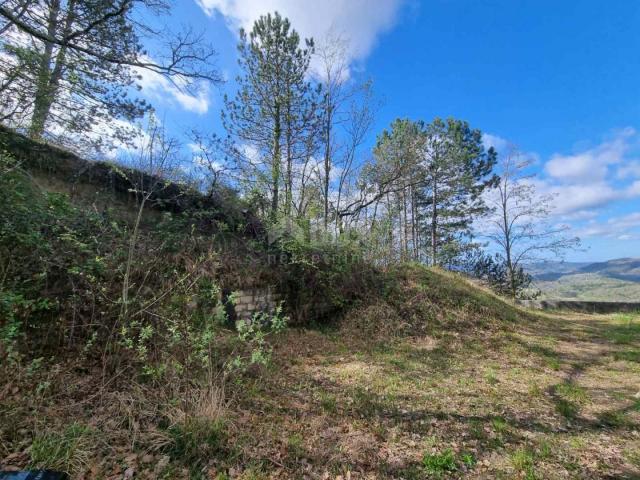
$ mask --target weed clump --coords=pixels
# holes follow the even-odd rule
[[[92,441],[93,433],[90,428],[79,423],[73,423],[60,432],[50,432],[39,435],[34,438],[30,451],[32,468],[56,470],[72,474],[80,473],[89,461],[92,451]]]
[[[447,449],[440,453],[425,453],[422,460],[422,464],[425,471],[427,473],[434,476],[440,476],[446,473],[456,471],[457,469],[457,464],[454,452],[450,449]]]
[[[167,448],[167,452],[173,459],[190,466],[200,465],[208,458],[225,455],[227,451],[227,423],[222,419],[211,420],[206,418],[188,418],[184,422],[169,427],[168,432],[172,442]]]

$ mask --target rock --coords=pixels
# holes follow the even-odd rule
[[[135,470],[131,467],[130,467],[125,470],[123,478],[125,480],[131,479],[133,478],[135,474]]]

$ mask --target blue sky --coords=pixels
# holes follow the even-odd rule
[[[640,256],[640,34],[640,2],[636,0],[605,2],[598,0],[563,1],[531,0],[325,0],[181,0],[171,21],[203,30],[219,52],[218,67],[230,81],[219,87],[203,88],[199,95],[187,96],[152,76],[143,79],[143,93],[153,101],[160,117],[177,136],[193,127],[219,132],[222,95],[235,91],[237,29],[241,26],[249,27],[258,15],[276,10],[289,18],[302,35],[320,39],[330,30],[350,37],[351,75],[354,81],[372,78],[376,94],[383,99],[371,140],[396,117],[430,120],[436,116],[462,118],[487,134],[486,141],[502,149],[509,142],[535,157],[539,191],[557,193],[555,222],[571,224],[573,231],[581,237],[586,250],[569,254],[568,260],[600,260],[624,256]]]

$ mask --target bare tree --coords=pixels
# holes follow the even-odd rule
[[[501,250],[506,266],[510,294],[515,298],[518,292],[518,283],[519,273],[526,263],[541,260],[548,256],[560,256],[568,249],[578,248],[580,241],[578,237],[571,237],[567,235],[569,227],[565,225],[554,225],[549,222],[555,195],[539,195],[532,180],[533,175],[526,173],[532,162],[529,158],[524,158],[517,149],[512,148],[500,161],[500,180],[495,190],[488,195],[488,203],[493,209],[489,220],[490,230],[487,235]]]
[[[345,98],[344,81],[348,71],[348,66],[346,58],[346,43],[341,37],[334,35],[328,35],[316,51],[320,62],[319,74],[324,84],[324,92],[322,102],[322,132],[323,156],[322,186],[323,200],[323,218],[325,230],[327,230],[329,214],[329,194],[333,155],[336,149],[334,133],[338,111]]]
[[[361,145],[372,125],[374,109],[371,82],[367,81],[361,84],[349,83],[349,75],[348,42],[338,34],[330,32],[316,51],[318,62],[316,73],[323,86],[323,95],[321,103],[321,125],[320,132],[322,149],[321,190],[323,198],[323,224],[327,231],[331,210],[332,182],[334,170],[339,169],[340,173],[336,187],[338,199],[333,209],[338,212],[346,180],[350,176],[356,151]],[[340,220],[340,215],[335,215],[335,225],[337,230]]]
[[[217,135],[206,135],[197,130],[192,130],[189,135],[191,141],[192,157],[192,170],[199,180],[197,187],[203,190],[209,198],[213,197],[216,191],[223,181],[237,180],[237,170],[232,163],[228,161],[228,147]]]
[[[136,196],[138,203],[137,213],[134,222],[129,240],[128,252],[123,281],[121,296],[121,320],[127,319],[128,314],[131,273],[137,247],[139,231],[145,208],[152,197],[164,188],[169,181],[167,179],[172,177],[179,146],[177,140],[168,137],[163,127],[155,118],[151,116],[144,141],[136,154],[128,163],[135,167],[131,172],[132,178],[128,179],[133,185],[133,192]],[[142,285],[137,286],[140,290]]]
[[[371,82],[367,82],[363,86],[361,91],[362,95],[352,99],[343,127],[344,133],[343,155],[339,165],[340,169],[340,173],[336,190],[335,210],[340,211],[342,202],[346,187],[350,186],[347,181],[352,174],[354,169],[354,163],[359,149],[363,144],[371,130],[374,119],[375,108],[371,86]],[[336,215],[335,224],[336,235],[340,229],[340,215]]]

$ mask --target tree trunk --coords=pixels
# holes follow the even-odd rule
[[[285,214],[288,219],[291,215],[292,197],[292,172],[293,154],[292,150],[293,148],[291,108],[290,102],[287,102],[286,131],[286,174],[285,197]]]
[[[413,258],[415,261],[419,261],[419,243],[418,230],[416,222],[416,210],[417,212],[416,203],[415,189],[412,185],[410,192],[411,202],[411,225],[412,231],[413,253]]]
[[[515,275],[515,271],[512,259],[511,234],[509,227],[508,208],[509,208],[507,196],[507,180],[505,177],[504,184],[504,191],[502,194],[502,203],[503,225],[505,240],[505,252],[507,267],[508,280],[511,296],[515,299],[517,295],[517,289]]]
[[[53,96],[54,92],[51,91],[52,65],[54,44],[50,42],[46,42],[45,47],[40,59],[37,75],[36,90],[34,97],[34,109],[29,130],[29,136],[36,139],[41,138],[43,133],[53,100]],[[47,23],[47,35],[50,37],[55,37],[57,32],[60,9],[60,0],[53,0],[50,5]]]
[[[280,143],[281,137],[281,129],[280,106],[279,102],[276,102],[275,106],[274,125],[273,151],[272,168],[272,185],[273,191],[272,198],[271,217],[274,222],[277,218],[279,203],[279,192],[281,152],[281,147]]]
[[[394,258],[393,245],[393,237],[394,239],[393,230],[393,217],[391,211],[391,204],[389,200],[389,195],[388,192],[386,196],[387,210],[387,216],[389,220],[388,234],[389,250],[389,264],[393,263]]]
[[[402,189],[402,198],[404,229],[404,260],[406,261],[409,257],[409,253],[408,230],[408,217],[407,208],[406,189]]]
[[[431,260],[432,266],[438,266],[437,257],[437,195],[437,184],[434,179],[432,191],[432,201],[431,224]]]
[[[329,205],[329,189],[330,181],[331,159],[331,134],[332,112],[331,100],[329,94],[327,94],[326,113],[325,136],[324,174],[323,188],[324,198],[323,214],[325,233],[328,227]]]

